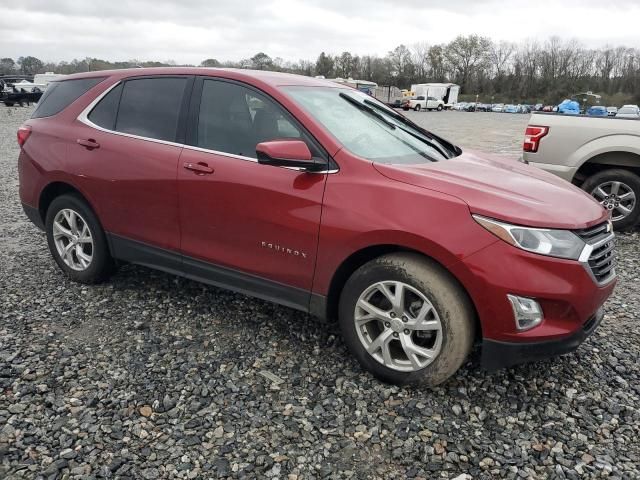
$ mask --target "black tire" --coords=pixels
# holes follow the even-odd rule
[[[623,231],[634,228],[640,221],[640,176],[628,170],[622,169],[608,169],[599,172],[591,176],[582,184],[581,188],[593,196],[597,200],[603,203],[602,199],[593,194],[594,190],[599,186],[611,182],[620,182],[632,190],[635,195],[635,204],[631,212],[625,217],[618,220],[613,219],[614,230]],[[615,218],[616,211],[613,212]]]
[[[419,104],[414,107],[414,111],[419,112],[421,110],[421,106]]]
[[[83,284],[95,284],[106,280],[114,271],[115,265],[110,253],[105,234],[95,214],[89,206],[79,195],[71,194],[65,194],[53,199],[46,213],[45,229],[50,252],[59,267],[70,279]],[[60,211],[65,209],[72,210],[78,214],[88,227],[93,242],[91,251],[92,258],[88,266],[83,270],[75,270],[66,264],[59,253],[55,243],[53,229],[54,220]]]
[[[443,106],[442,105],[438,105],[437,110],[437,111],[441,111],[443,110]]]
[[[457,371],[470,353],[475,335],[475,311],[467,294],[454,278],[439,264],[421,255],[413,253],[397,253],[382,256],[367,263],[354,272],[345,285],[340,297],[339,310],[339,323],[346,344],[362,366],[380,380],[397,385],[410,384],[437,385],[445,381]],[[441,348],[434,360],[423,368],[412,371],[402,371],[388,367],[369,354],[359,337],[355,322],[356,305],[361,294],[378,282],[384,281],[401,282],[414,288],[427,297],[435,309],[440,319],[441,329]]]

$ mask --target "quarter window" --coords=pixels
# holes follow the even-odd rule
[[[276,139],[301,139],[305,137],[288,113],[266,96],[244,86],[224,81],[204,80],[198,121],[196,146],[222,152],[256,158],[256,145],[261,142]],[[307,141],[313,153],[313,146]]]
[[[47,87],[42,97],[39,101],[36,109],[33,113],[31,118],[39,118],[51,116],[60,112],[104,79],[103,76],[98,78],[86,78],[51,82]]]
[[[174,77],[164,78],[159,77],[155,78],[136,79],[126,81],[122,90],[115,126],[116,131],[167,141],[175,141],[180,111],[187,82],[187,78],[178,78]]]

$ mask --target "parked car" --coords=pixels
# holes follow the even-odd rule
[[[555,174],[575,184],[591,195],[611,212],[614,227],[619,230],[631,229],[640,222],[640,146],[638,142],[640,135],[640,122],[607,117],[573,117],[558,115],[532,114],[525,134],[523,159],[534,166]]]
[[[615,116],[617,118],[621,118],[640,119],[640,108],[636,105],[625,105],[619,109]]]
[[[592,106],[587,109],[587,115],[592,116],[604,116],[604,117],[608,116],[608,112],[606,107],[602,106]]]
[[[614,106],[611,106],[607,107],[607,112],[608,116],[615,116],[618,111],[618,108]]]
[[[43,94],[43,92],[36,89],[29,91],[21,91],[16,88],[14,84],[9,84],[2,78],[0,78],[0,102],[4,103],[7,106],[11,106],[18,105],[22,106],[25,104],[37,103]]]
[[[519,109],[518,106],[510,104],[503,106],[503,113],[519,113]]]
[[[533,111],[542,111],[544,107],[545,106],[541,103],[537,103],[532,110]]]
[[[452,108],[453,110],[462,111],[466,110],[468,103],[464,102],[457,102]]]
[[[544,112],[553,112],[555,107],[550,105],[547,105],[542,108],[543,113]]]
[[[417,96],[417,97],[407,100],[403,106],[403,110],[407,110],[411,109],[416,111],[425,110],[435,110],[440,111],[444,109],[444,101],[435,98],[430,96],[426,97],[421,95]]]
[[[339,323],[347,346],[363,366],[384,382],[440,384],[460,368],[477,340],[482,344],[482,363],[490,369],[572,351],[593,332],[603,318],[602,306],[615,286],[610,222],[603,207],[564,181],[528,165],[467,152],[423,128],[363,92],[333,82],[281,73],[175,67],[105,71],[77,74],[51,84],[33,114],[18,130],[20,196],[26,215],[46,232],[49,249],[59,268],[72,280],[89,284],[106,280],[119,262],[131,262],[266,299]]]
[[[475,111],[486,112],[492,111],[491,110],[491,105],[490,105],[483,103],[479,103],[475,105]]]
[[[580,106],[578,102],[570,99],[564,99],[557,107],[557,112],[567,115],[580,115]]]
[[[492,112],[502,112],[504,108],[504,104],[494,104],[492,108]]]

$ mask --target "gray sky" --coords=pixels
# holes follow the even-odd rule
[[[89,56],[110,60],[174,60],[180,63],[200,63],[203,59],[236,60],[247,58],[260,51],[286,60],[315,59],[322,50],[335,54],[346,50],[358,54],[383,54],[401,43],[408,45],[418,42],[437,43],[446,42],[461,34],[477,33],[499,40],[545,39],[552,35],[577,39],[588,46],[617,45],[640,47],[640,0],[408,0],[398,1],[376,0],[239,0],[222,2],[214,0],[76,0],[0,0],[0,57],[35,56],[46,61],[70,60]]]

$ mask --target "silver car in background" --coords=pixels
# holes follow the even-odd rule
[[[640,119],[640,108],[636,105],[625,105],[620,108],[617,112],[615,116],[617,118],[623,118]]]

